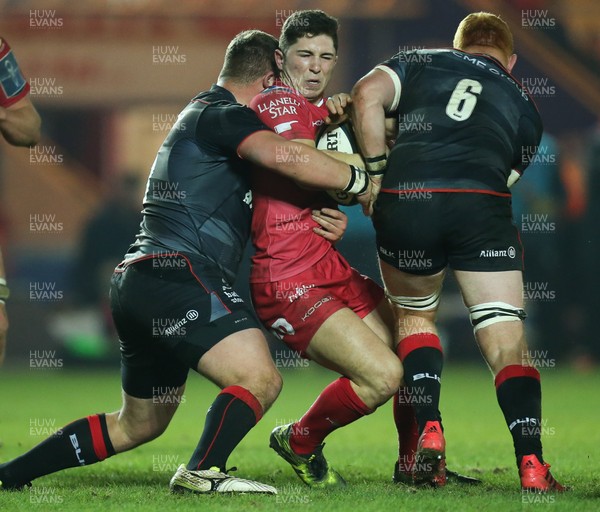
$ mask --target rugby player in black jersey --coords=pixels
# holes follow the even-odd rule
[[[248,307],[232,287],[249,233],[252,202],[249,180],[250,162],[280,173],[305,186],[327,189],[345,188],[359,194],[359,201],[368,204],[369,182],[364,171],[343,164],[305,145],[287,141],[269,130],[245,104],[274,81],[276,39],[261,31],[246,31],[235,37],[226,50],[225,61],[216,85],[195,97],[182,111],[158,152],[149,177],[145,196],[141,231],[113,275],[110,289],[112,314],[119,335],[122,360],[123,405],[118,412],[91,415],[69,424],[22,456],[0,465],[0,489],[20,488],[35,478],[69,467],[92,464],[156,438],[165,430],[182,399],[188,372],[192,368],[221,388],[207,414],[202,436],[188,464],[180,466],[170,483],[172,491],[277,493],[272,486],[226,475],[226,463],[231,452],[275,400],[281,388],[281,378],[274,365],[264,336]]]
[[[512,221],[510,186],[520,177],[534,153],[542,135],[542,122],[532,99],[510,73],[516,61],[510,29],[502,19],[490,13],[472,13],[461,22],[454,37],[454,49],[420,50],[399,53],[364,76],[353,89],[354,124],[368,169],[381,188],[373,213],[382,275],[389,300],[394,304],[398,333],[411,332],[409,336],[398,335],[397,351],[404,365],[406,384],[431,399],[414,404],[420,431],[417,456],[423,471],[444,481],[445,442],[438,408],[443,360],[442,350],[434,322],[447,266],[453,269],[467,307],[478,345],[495,378],[497,397],[513,439],[522,489],[540,492],[565,490],[552,476],[543,458],[541,440],[541,392],[539,371],[529,361],[523,326],[522,249],[517,230]],[[385,116],[398,118],[398,133],[386,163],[386,141],[384,125]]]

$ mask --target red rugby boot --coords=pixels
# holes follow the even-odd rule
[[[555,480],[549,470],[550,464],[540,462],[536,455],[527,455],[522,458],[519,470],[522,491],[528,492],[543,493],[552,491],[557,492],[564,492],[568,489]]]
[[[419,439],[417,447],[414,475],[415,483],[424,483],[426,482],[435,487],[443,487],[446,483],[445,446],[445,441],[441,425],[439,421],[428,421],[425,425],[424,429]]]

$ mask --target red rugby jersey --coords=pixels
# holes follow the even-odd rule
[[[305,270],[321,259],[332,247],[332,243],[312,231],[318,225],[311,217],[312,210],[325,207],[336,208],[337,204],[322,191],[301,188],[292,180],[264,170],[253,173],[252,185],[253,199],[252,239],[256,252],[252,259],[251,282],[256,283],[274,281],[291,277]],[[286,139],[314,139],[328,114],[324,99],[317,105],[309,103],[302,95],[280,82],[253,98],[250,106],[264,123]],[[280,159],[304,158],[282,148]]]

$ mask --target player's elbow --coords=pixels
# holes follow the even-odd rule
[[[28,121],[26,124],[18,129],[7,129],[2,132],[6,141],[13,146],[24,147],[32,147],[39,143],[41,138],[41,121],[38,115],[36,120]]]
[[[354,86],[351,93],[352,99],[352,103],[354,111],[360,113],[385,110],[389,109],[393,95],[393,86],[381,70],[375,70],[360,79]]]
[[[376,71],[372,71],[357,81],[351,92],[352,101],[366,101],[371,100],[371,101],[380,96],[382,85],[380,76],[378,75]]]
[[[28,128],[27,132],[25,136],[25,142],[23,145],[27,146],[32,147],[36,145],[40,142],[41,138],[41,117],[35,109],[32,109],[32,112],[28,115],[30,115],[30,120],[28,124]]]
[[[369,93],[370,85],[365,76],[356,83],[352,89],[351,93],[352,101],[352,105],[355,110],[363,107],[369,98],[372,98],[372,94]]]

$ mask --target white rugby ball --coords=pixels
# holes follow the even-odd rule
[[[352,127],[351,123],[349,121],[336,125],[327,125],[317,138],[316,147],[320,150],[336,151],[350,154],[359,152],[358,145]],[[328,190],[327,194],[334,199],[337,203],[348,206],[358,204],[354,194],[350,194],[341,190]]]

